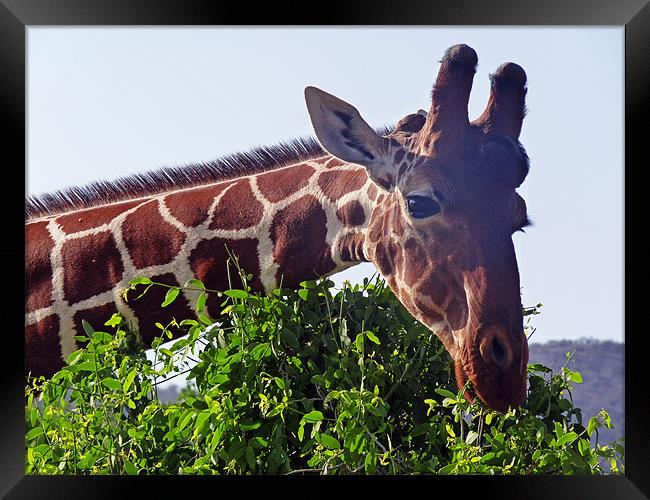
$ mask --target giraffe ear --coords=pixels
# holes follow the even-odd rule
[[[385,163],[384,158],[385,139],[375,132],[363,119],[356,108],[342,100],[315,87],[308,86],[305,90],[305,97],[308,110],[317,138],[326,151],[344,161],[361,165],[367,168],[371,179],[386,189],[393,188],[395,176],[390,173]]]

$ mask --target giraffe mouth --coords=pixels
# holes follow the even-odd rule
[[[470,362],[465,361],[460,357],[455,360],[454,367],[457,384],[459,389],[465,388],[464,397],[472,404],[478,397],[488,408],[501,412],[506,412],[510,409],[519,407],[525,399],[527,387],[527,380],[525,376],[515,375],[496,376],[474,365]],[[471,385],[466,383],[471,380]]]
[[[470,384],[470,386],[466,387],[467,382],[472,379],[464,368],[462,358],[458,357],[460,358],[455,360],[454,364],[456,380],[459,390],[465,388],[464,395],[467,400],[471,403],[475,400],[477,395],[474,389],[474,383]]]

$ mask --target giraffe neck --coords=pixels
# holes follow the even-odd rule
[[[142,275],[171,286],[182,286],[188,279],[199,278],[208,288],[221,290],[238,285],[227,276],[226,262],[230,254],[236,255],[242,268],[253,276],[250,285],[254,291],[269,291],[279,286],[295,288],[301,281],[331,274],[365,260],[364,248],[366,232],[377,190],[364,169],[327,156],[270,171],[217,183],[53,215],[30,221],[26,224],[26,336],[27,370],[37,374],[50,374],[59,369],[68,355],[79,347],[73,337],[83,334],[82,318],[99,330],[112,313],[118,312],[139,331],[147,346],[160,331],[153,324],[195,317],[196,292],[186,290],[167,308],[160,308],[166,289],[155,286],[137,301],[133,294],[127,303],[120,296],[131,280]],[[220,301],[216,296],[209,296],[206,306],[211,317],[219,317]]]

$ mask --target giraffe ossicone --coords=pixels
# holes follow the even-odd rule
[[[77,347],[74,337],[82,331],[81,320],[100,325],[116,311],[138,328],[146,344],[157,333],[153,323],[194,317],[193,296],[185,290],[167,310],[159,308],[164,291],[151,291],[139,300],[125,302],[120,296],[130,280],[143,275],[176,287],[196,277],[213,289],[227,289],[226,261],[230,250],[253,277],[251,285],[255,291],[269,291],[281,284],[292,288],[304,280],[334,273],[365,260],[374,263],[404,306],[439,337],[454,360],[458,386],[472,382],[468,398],[480,397],[489,407],[501,411],[520,405],[525,396],[528,347],[524,336],[519,274],[511,235],[528,224],[525,201],[515,192],[528,173],[528,157],[518,140],[525,111],[526,77],[522,68],[512,62],[501,65],[491,77],[491,92],[485,111],[474,121],[468,120],[468,100],[478,59],[474,50],[463,44],[447,49],[434,84],[430,109],[406,116],[391,129],[378,132],[368,125],[353,106],[313,86],[305,89],[306,106],[319,142],[299,140],[200,165],[68,190],[28,201],[26,224],[26,371],[50,376]],[[217,298],[208,298],[207,312],[218,317],[219,305]]]

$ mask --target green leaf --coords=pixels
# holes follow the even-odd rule
[[[469,431],[467,434],[466,439],[467,440],[465,440],[468,445],[470,445],[475,441],[478,439],[478,433],[474,431]]]
[[[176,287],[171,287],[167,292],[165,296],[165,298],[162,304],[161,303],[161,307],[166,307],[170,304],[176,299],[180,292],[180,288]]]
[[[210,416],[210,411],[208,410],[202,410],[198,415],[194,426],[196,431],[200,433],[202,432],[204,427]]]
[[[366,455],[364,461],[364,471],[368,474],[374,474],[376,470],[376,457],[375,453],[371,452],[367,454]]]
[[[446,465],[440,468],[437,473],[441,475],[446,475],[451,474],[452,471],[456,468],[457,464],[452,462],[452,463]]]
[[[235,289],[230,289],[232,290],[227,290],[223,292],[226,295],[232,298],[235,298],[244,299],[249,297],[249,293],[243,290]]]
[[[138,285],[142,284],[143,285],[147,285],[152,283],[151,279],[147,277],[139,277],[129,281],[129,285]]]
[[[493,465],[497,465],[501,463],[501,460],[499,460],[495,452],[489,452],[482,456],[480,462],[483,463],[488,463]]]
[[[185,282],[185,283],[183,287],[186,288],[190,287],[194,287],[198,288],[202,290],[205,290],[205,286],[201,280],[197,279],[190,279]]]
[[[113,327],[117,326],[121,324],[123,320],[122,316],[118,313],[113,313],[113,314],[110,319],[105,322],[103,326],[109,326]]]
[[[34,428],[26,434],[25,438],[27,442],[39,436],[44,432],[43,428],[40,426]]]
[[[328,434],[324,433],[320,433],[318,439],[320,443],[329,449],[335,450],[340,448],[340,444],[338,440]]]
[[[252,447],[251,446],[247,446],[245,452],[246,461],[250,468],[254,470],[256,466],[256,460],[255,453]]]
[[[611,417],[608,412],[604,411],[606,410],[601,410],[599,414],[601,415],[604,421],[606,426],[609,428],[613,428],[612,422],[611,421]]]
[[[281,335],[283,340],[291,347],[295,348],[295,349],[299,348],[300,345],[298,340],[295,334],[288,328],[283,328],[282,331]]]
[[[127,459],[124,463],[124,468],[125,472],[129,475],[136,475],[138,474],[138,470],[136,466],[131,462]]]
[[[584,439],[579,439],[578,442],[578,449],[581,455],[586,456],[590,455],[590,444],[588,440]]]
[[[188,411],[180,420],[178,423],[177,429],[180,431],[185,428],[192,418],[193,416],[194,418],[194,413],[191,412],[193,411]]]
[[[199,314],[198,317],[199,321],[203,324],[207,326],[209,326],[213,324],[214,322],[214,320],[208,316],[203,314]]]
[[[97,368],[97,364],[93,361],[87,361],[77,364],[76,366],[76,370],[79,371],[87,371],[94,372]]]
[[[307,301],[309,294],[309,290],[304,288],[300,288],[297,293],[302,300]]]
[[[255,360],[259,360],[260,359],[271,352],[270,344],[266,343],[261,343],[254,347],[250,352],[251,357]]]
[[[110,377],[107,377],[102,380],[102,384],[104,385],[110,389],[116,391],[121,391],[122,389],[122,383],[118,380],[114,378]]]
[[[112,339],[113,337],[108,333],[106,332],[96,331],[92,333],[92,340],[97,343],[109,343]]]
[[[571,371],[569,374],[569,379],[573,382],[579,384],[583,382],[583,379],[580,373],[578,372]]]
[[[257,429],[261,427],[261,423],[259,422],[253,422],[249,421],[249,423],[241,423],[239,427],[243,430],[253,430]]]
[[[374,343],[378,345],[380,345],[380,342],[378,338],[374,333],[370,331],[366,331],[365,333],[368,339],[372,341]]]
[[[94,332],[94,328],[84,319],[82,319],[82,326],[84,330],[89,337],[91,337]]]
[[[124,392],[127,392],[134,380],[137,375],[137,373],[136,369],[133,369],[126,375],[123,386]]]
[[[207,298],[207,294],[204,292],[202,292],[197,299],[196,306],[197,313],[198,312],[202,312],[205,308],[205,306]]]
[[[597,427],[598,421],[596,417],[591,417],[588,424],[587,428],[587,432],[590,437],[591,437],[594,430]]]
[[[446,389],[440,388],[436,388],[435,391],[438,394],[443,396],[447,398],[456,399],[456,394]]]
[[[577,434],[574,432],[569,432],[560,437],[557,441],[558,445],[562,446],[566,444],[570,444],[577,438]]]
[[[358,351],[363,351],[364,341],[364,334],[361,333],[357,335],[355,339],[355,345]]]
[[[453,438],[457,437],[451,425],[450,424],[446,424],[446,427],[445,425],[448,434]]]
[[[529,364],[528,367],[528,372],[537,372],[548,373],[552,372],[552,370],[542,364],[538,364],[534,363],[536,364]]]
[[[302,418],[303,422],[314,423],[323,420],[323,416],[322,412],[315,410],[305,414]]]

